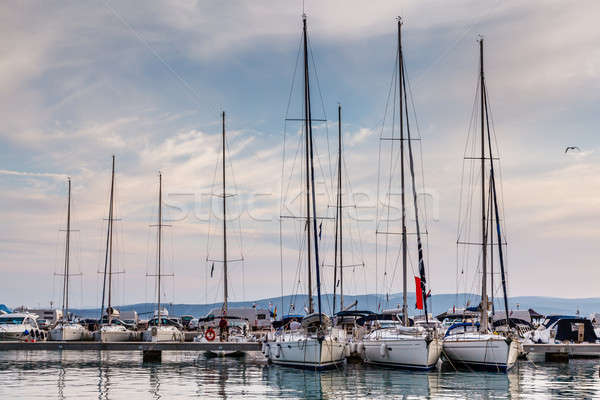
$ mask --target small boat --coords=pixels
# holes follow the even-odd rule
[[[6,313],[0,315],[0,341],[10,341],[33,340],[31,339],[42,340],[45,338],[45,334],[39,328],[36,321],[38,315],[24,312],[22,313],[16,312],[14,313]]]
[[[68,196],[67,219],[65,253],[65,261],[63,277],[63,295],[62,314],[61,318],[49,332],[49,339],[55,341],[76,341],[83,340],[88,332],[82,325],[69,319],[69,298],[70,276],[70,242],[71,222],[71,180],[69,177],[68,182]]]
[[[180,342],[184,341],[185,336],[182,330],[183,328],[179,323],[174,320],[167,317],[161,307],[161,278],[164,274],[161,273],[162,250],[162,229],[164,226],[162,218],[162,175],[159,171],[158,211],[157,234],[158,238],[157,259],[157,271],[156,275],[157,283],[157,309],[156,316],[148,322],[148,327],[143,333],[142,337],[144,342]]]

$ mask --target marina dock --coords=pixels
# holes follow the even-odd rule
[[[570,358],[596,358],[600,357],[600,343],[564,343],[559,344],[524,344],[523,349],[526,353],[540,355],[544,355],[545,359],[549,361],[554,361],[567,360]]]
[[[162,351],[195,351],[199,352],[212,351],[237,351],[244,352],[261,350],[261,343],[257,342],[233,343],[235,342],[212,342],[208,343],[192,342],[109,342],[83,341],[45,341],[33,342],[11,341],[0,341],[0,351],[142,351],[144,361],[160,361]]]

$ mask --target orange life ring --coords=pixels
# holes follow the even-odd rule
[[[216,337],[215,330],[214,332],[213,328],[208,328],[205,334],[205,336],[206,340],[211,341],[213,341]]]

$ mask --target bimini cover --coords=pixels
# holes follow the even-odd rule
[[[4,304],[0,304],[0,311],[1,311],[8,314],[12,313],[12,311]]]
[[[301,323],[303,328],[318,328],[320,319],[322,327],[327,327],[331,326],[331,322],[329,317],[325,314],[321,314],[319,319],[319,313],[315,313],[308,315],[302,319]]]
[[[573,342],[578,342],[578,324],[584,324],[584,342],[595,343],[598,339],[594,331],[593,326],[590,321],[586,319],[581,318],[579,319],[564,319],[560,320],[557,324],[557,330],[556,334],[555,339],[561,341],[565,340]]]

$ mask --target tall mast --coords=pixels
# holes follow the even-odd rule
[[[159,186],[158,209],[158,262],[157,285],[157,308],[158,326],[161,326],[161,264],[162,242],[162,175],[159,171]]]
[[[511,326],[508,303],[506,277],[504,263],[504,258],[502,246],[502,237],[500,223],[500,219],[498,203],[498,198],[496,189],[494,163],[492,154],[491,135],[489,122],[489,118],[487,98],[487,91],[484,86],[483,94],[486,113],[486,122],[490,161],[490,190],[493,201],[494,214],[496,223],[497,244],[500,267],[504,306],[506,318],[507,327]],[[492,239],[490,243],[493,245],[493,230],[491,230],[491,235]],[[492,286],[492,295],[493,293],[493,284]],[[490,214],[491,212],[491,205],[490,207]]]
[[[317,293],[319,320],[320,326],[322,321],[321,312],[322,312],[321,291],[320,275],[319,252],[316,207],[315,182],[314,167],[314,156],[311,109],[310,100],[309,70],[308,67],[308,50],[306,20],[306,16],[303,14],[304,52],[305,88],[305,107],[306,127],[308,150],[308,158],[309,164],[307,165],[309,174],[307,182],[310,194],[309,200],[312,205],[312,230],[314,246]],[[311,210],[311,204],[307,204],[307,210]],[[310,306],[314,308],[311,299]],[[309,272],[310,270],[310,261],[309,263]],[[310,228],[306,229],[310,232]]]
[[[70,221],[71,199],[71,180],[72,179],[68,178],[68,198],[67,221],[66,235],[65,254],[64,279],[63,288],[63,318],[68,318],[69,301],[68,297],[69,287],[69,273],[70,245]]]
[[[400,67],[402,74],[402,81],[404,89],[404,110],[406,113],[406,124],[407,138],[409,157],[409,164],[415,216],[415,221],[417,245],[418,260],[420,283],[420,287],[415,289],[420,291],[423,302],[423,309],[425,316],[425,320],[428,324],[427,292],[426,289],[426,275],[424,258],[419,217],[418,199],[415,182],[414,160],[412,148],[412,140],[410,130],[410,125],[408,117],[408,105],[404,67],[404,63],[402,63]]]
[[[341,105],[338,104],[338,148],[337,185],[336,208],[336,215],[335,219],[336,223],[335,232],[334,268],[334,282],[333,305],[333,312],[335,315],[337,281],[337,270],[339,266],[340,298],[340,311],[342,311],[344,307],[343,302],[343,255],[342,232],[342,187],[341,183],[342,169],[342,152],[341,119]],[[338,263],[338,253],[339,255],[339,264]]]
[[[308,57],[307,30],[306,15],[303,15],[303,45],[304,49],[303,53],[304,67],[304,96],[305,148],[306,188],[306,213],[307,251],[308,295],[309,304],[308,311],[309,314],[314,312],[314,308],[312,296],[312,274],[311,245],[311,229],[310,225],[311,221],[310,212],[310,165],[309,154],[311,145],[310,140],[311,131],[310,114],[310,85],[309,80]]]
[[[402,219],[402,259],[403,281],[403,305],[402,309],[403,323],[406,327],[408,324],[408,313],[407,290],[407,238],[406,219],[405,196],[404,148],[403,103],[403,67],[402,69],[403,61],[401,31],[402,21],[400,17],[398,17],[398,68],[399,102],[400,124],[400,148],[401,178],[401,197]]]
[[[226,224],[227,219],[226,214],[226,159],[225,161],[226,153],[225,128],[225,113],[223,110],[222,115],[222,183],[223,189],[222,193],[223,211],[223,262],[224,284],[224,295],[223,314],[227,314],[228,306],[228,282],[227,259],[227,247]]]
[[[342,201],[342,145],[341,122],[341,104],[338,107],[338,201],[339,219],[339,252],[340,284],[340,310],[344,310],[343,271],[344,266],[343,261],[343,217],[342,210],[343,206]]]
[[[481,125],[481,183],[482,237],[482,281],[481,304],[481,321],[480,328],[482,332],[488,331],[488,321],[487,274],[487,245],[486,220],[485,167],[485,122],[484,113],[485,113],[484,76],[483,38],[480,38],[479,44],[480,46],[480,73]]]
[[[103,279],[102,302],[100,313],[100,320],[102,321],[104,309],[107,282],[108,279],[108,305],[106,310],[107,312],[107,320],[110,324],[111,316],[111,292],[112,270],[112,245],[113,223],[114,186],[115,168],[115,157],[113,154],[112,160],[111,187],[109,205],[109,212],[107,226],[106,248],[105,257],[105,262]]]
[[[112,256],[113,248],[113,231],[114,209],[114,191],[115,169],[115,157],[113,154],[112,164],[111,187],[110,199],[109,214],[109,249],[108,247],[109,254],[109,260],[108,293],[107,318],[109,325],[112,318],[112,275],[113,275],[112,268],[113,254]]]

